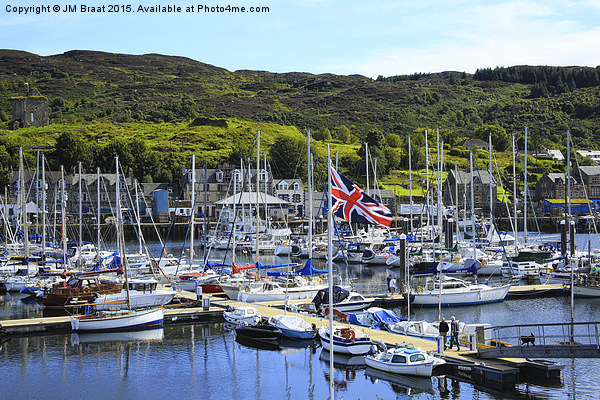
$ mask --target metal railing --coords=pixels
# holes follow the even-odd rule
[[[484,331],[491,330],[491,336],[484,333],[484,337],[491,337],[492,341],[491,345],[496,347],[511,346],[578,346],[583,345],[600,347],[600,322],[580,322],[576,323],[564,323],[534,324],[502,326],[487,328],[480,328]]]

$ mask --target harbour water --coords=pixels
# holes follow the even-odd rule
[[[236,342],[235,333],[220,323],[204,324],[170,324],[161,329],[124,334],[55,334],[13,337],[1,343],[0,358],[3,384],[0,390],[0,399],[145,399],[186,398],[221,399],[325,399],[329,397],[329,358],[319,345],[287,342],[276,348],[260,349]],[[360,357],[336,359],[334,376],[336,399],[395,399],[404,398],[427,399],[569,399],[598,398],[600,382],[597,378],[600,362],[596,359],[554,359],[565,366],[559,381],[521,381],[513,390],[501,392],[448,377],[420,379],[383,375],[365,367]],[[537,323],[568,322],[571,314],[569,297],[506,300],[489,305],[443,308],[443,315],[447,318],[453,315],[467,323],[483,322],[498,325]],[[24,303],[19,295],[1,294],[0,299],[0,319],[41,316],[42,310],[38,303]],[[575,322],[599,321],[600,299],[575,299]],[[384,269],[372,271],[364,267],[351,267],[348,272],[359,279],[358,284],[374,285],[383,280]],[[437,320],[437,309],[412,307],[411,318]],[[404,316],[406,310],[401,307],[394,311]],[[587,236],[578,237],[583,244],[587,244]]]

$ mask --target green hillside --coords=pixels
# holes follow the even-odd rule
[[[517,141],[522,147],[524,126],[529,126],[530,148],[565,148],[567,128],[572,132],[575,145],[580,148],[597,148],[600,141],[600,88],[598,84],[598,68],[517,67],[479,70],[475,75],[451,72],[370,79],[360,75],[342,76],[327,74],[317,75],[293,72],[282,74],[259,71],[230,71],[185,58],[152,54],[139,56],[88,51],[74,51],[46,57],[14,50],[0,50],[0,127],[8,128],[11,118],[10,97],[25,95],[25,83],[49,99],[51,126],[0,132],[0,167],[5,173],[14,161],[14,148],[24,144],[30,161],[34,162],[35,150],[30,146],[55,146],[58,140],[60,151],[45,149],[51,165],[65,164],[70,169],[78,158],[89,169],[99,166],[109,170],[112,154],[121,154],[125,163],[141,180],[172,180],[193,151],[212,167],[226,161],[237,163],[251,154],[256,129],[262,130],[261,144],[275,166],[276,174],[301,177],[305,129],[312,129],[319,154],[324,157],[329,143],[333,155],[337,152],[342,169],[358,180],[364,179],[363,142],[368,142],[379,161],[379,170],[390,179],[408,167],[405,138],[412,133],[417,140],[426,128],[434,140],[434,129],[438,126],[446,149],[445,161],[450,165],[466,166],[465,152],[455,146],[463,139],[485,134],[491,129],[500,131],[494,138],[496,148],[509,148],[510,134],[517,133]],[[532,175],[563,166],[533,161]],[[481,154],[479,167],[487,167],[487,156]],[[422,168],[425,157],[416,155],[417,166]]]

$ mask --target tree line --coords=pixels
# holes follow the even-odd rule
[[[478,69],[473,76],[473,80],[488,81],[501,81],[513,83],[530,84],[532,85],[530,97],[546,97],[552,94],[558,94],[572,91],[578,88],[594,87],[600,85],[600,67],[567,67],[545,66],[513,66],[511,67],[502,67]]]

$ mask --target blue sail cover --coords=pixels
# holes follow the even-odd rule
[[[268,264],[266,265],[259,262],[256,262],[256,268],[259,269],[263,269],[280,268],[297,266],[298,265],[297,263],[279,264]]]
[[[398,316],[391,310],[384,309],[380,309],[372,313],[372,316],[374,320],[380,323],[384,323],[387,326],[399,322],[403,319]]]
[[[297,274],[302,276],[318,274],[325,274],[329,272],[326,270],[319,270],[314,268],[312,264],[312,259],[309,259],[303,268],[297,271]]]
[[[480,262],[473,260],[473,263],[469,267],[455,268],[447,268],[440,271],[447,274],[454,273],[469,273],[475,275],[477,274],[478,270],[482,266]],[[425,270],[412,271],[412,275],[423,275],[436,274],[439,272],[438,268],[438,263],[433,261],[431,269]]]
[[[292,272],[284,271],[275,271],[266,273],[269,276],[279,276],[296,275],[303,276],[319,274],[324,274],[328,272],[327,270],[319,270],[315,269],[312,265],[312,259],[309,259],[303,268],[296,271],[290,271]],[[288,264],[286,265],[278,265],[281,266],[296,265],[294,264]]]

